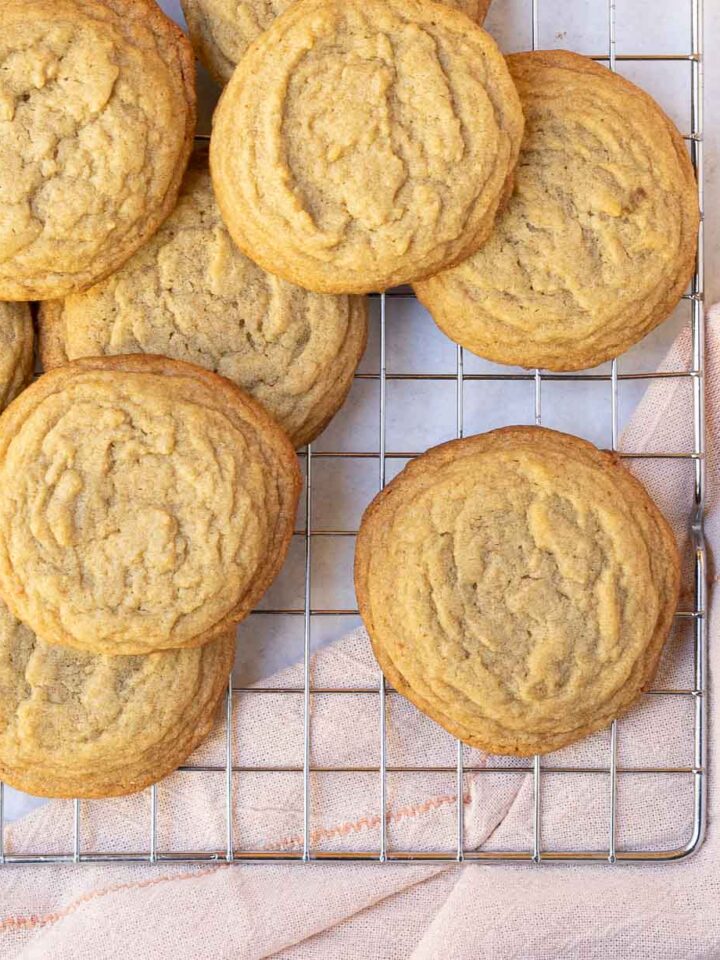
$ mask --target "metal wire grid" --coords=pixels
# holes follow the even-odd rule
[[[377,374],[357,374],[357,378],[379,382],[379,447],[376,452],[314,451],[310,445],[301,455],[306,462],[305,529],[296,532],[304,539],[304,603],[302,608],[266,609],[256,613],[292,615],[303,618],[303,684],[294,688],[234,687],[230,677],[225,702],[225,766],[184,766],[179,769],[190,772],[216,772],[225,778],[225,848],[213,851],[159,850],[157,835],[157,787],[151,786],[148,849],[142,852],[122,853],[82,850],[81,801],[73,801],[72,845],[68,853],[8,853],[4,847],[4,786],[0,782],[0,864],[56,862],[137,861],[214,861],[229,862],[342,860],[384,861],[497,862],[590,861],[610,863],[629,861],[666,861],[682,859],[697,850],[703,840],[706,816],[706,668],[707,646],[706,607],[706,555],[703,531],[705,483],[704,442],[704,363],[703,226],[701,221],[696,271],[685,299],[690,301],[692,336],[691,369],[677,372],[619,373],[616,359],[612,361],[609,373],[550,373],[538,371],[470,374],[464,371],[464,351],[457,347],[456,374],[403,374],[386,372],[386,320],[392,301],[413,296],[400,290],[379,295],[380,360]],[[387,761],[386,722],[389,696],[394,693],[380,673],[377,687],[313,688],[311,678],[312,616],[357,615],[354,609],[313,609],[311,602],[312,543],[317,536],[353,537],[356,530],[314,530],[312,512],[313,461],[324,458],[369,458],[377,461],[379,487],[385,486],[387,461],[415,457],[422,451],[389,451],[386,445],[387,382],[391,380],[455,381],[456,385],[456,436],[464,436],[464,383],[471,381],[531,381],[534,385],[534,422],[542,424],[542,387],[547,381],[600,381],[609,384],[612,450],[618,446],[618,383],[624,380],[652,381],[664,378],[686,378],[692,383],[693,445],[692,452],[620,453],[625,458],[685,459],[692,462],[694,479],[692,529],[694,553],[694,603],[692,609],[677,612],[676,619],[690,623],[693,631],[694,675],[692,687],[649,691],[649,696],[691,698],[693,705],[693,764],[689,767],[618,767],[618,722],[611,724],[608,767],[568,767],[544,765],[540,756],[534,756],[531,767],[475,767],[464,764],[462,743],[457,741],[455,766],[390,766]],[[617,845],[617,797],[618,773],[685,774],[693,779],[693,833],[684,846],[674,850],[623,850]],[[297,852],[238,849],[233,836],[233,774],[301,772],[303,779],[303,848]],[[533,776],[533,847],[522,852],[470,850],[465,848],[463,795],[465,774],[514,773]],[[380,834],[378,849],[328,852],[311,848],[310,774],[315,773],[376,773]],[[452,850],[391,850],[387,833],[387,773],[454,773],[457,815]],[[606,849],[551,850],[542,845],[542,782],[544,773],[564,772],[606,774],[610,809]],[[235,697],[290,694],[303,695],[303,766],[239,766],[233,763],[231,732]],[[313,694],[359,694],[377,694],[380,736],[378,767],[322,767],[311,764],[311,705]],[[686,135],[698,181],[701,211],[703,202],[702,79],[703,1],[690,0],[691,54],[616,54],[615,0],[608,0],[608,52],[591,57],[615,69],[618,61],[688,61],[691,69],[691,127]],[[540,0],[530,0],[532,48],[538,47]]]

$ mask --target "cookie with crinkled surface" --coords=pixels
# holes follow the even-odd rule
[[[135,792],[161,779],[178,767],[210,732],[232,665],[235,647],[234,630],[200,648],[165,651],[142,656],[107,656],[82,653],[63,646],[45,643],[12,616],[0,601],[0,779],[18,789],[38,796],[100,798]]]
[[[360,610],[379,663],[390,682],[415,705],[464,742],[492,753],[527,755],[555,750],[606,726],[629,707],[651,683],[676,607],[679,588],[679,556],[670,528],[642,486],[614,457],[575,437],[540,428],[511,427],[441,445],[412,461],[376,498],[365,513],[357,542],[355,581]]]
[[[34,336],[32,320],[29,306],[24,303],[8,303],[0,302],[0,411],[29,383],[32,376],[34,356]]]
[[[0,417],[0,594],[13,614],[47,642],[66,644],[92,653],[133,654],[208,643],[248,614],[282,566],[292,534],[301,481],[297,458],[285,433],[255,401],[229,381],[199,367],[165,358],[138,355],[81,359],[46,374],[20,395]]]
[[[218,83],[223,84],[228,82],[237,64],[253,41],[270,26],[274,19],[288,8],[293,0],[198,0],[181,0],[192,43],[200,59]],[[474,21],[481,25],[492,0],[444,0],[448,5],[459,9]]]
[[[429,0],[304,0],[290,6],[248,50],[226,87],[215,115],[211,140],[211,169],[216,196],[224,220],[236,244],[262,268],[309,290],[330,293],[366,293],[428,276],[471,255],[487,237],[508,188],[519,149],[523,125],[522,109],[504,59],[491,36],[456,9]]]
[[[0,10],[0,299],[29,300],[56,297],[87,286],[116,269],[151,235],[173,208],[191,147],[195,121],[194,60],[189,41],[152,0],[2,0]]]
[[[597,365],[629,348],[670,315],[689,283],[694,268],[699,214],[696,182],[683,138],[651,97],[630,82],[582,56],[562,51],[514,54],[507,59],[526,113],[525,133],[512,196],[487,243],[464,263],[414,285],[418,296],[445,334],[474,353],[496,362],[555,370],[574,370]]]
[[[118,272],[84,292],[42,305],[40,316],[40,353],[45,370],[79,357],[137,353],[160,354],[201,365],[227,377],[253,395],[273,415],[298,447],[313,440],[345,400],[367,339],[367,315],[365,298],[311,293],[264,272],[238,250],[227,233],[214,200],[205,150],[199,152],[190,167],[176,209],[156,234]]]

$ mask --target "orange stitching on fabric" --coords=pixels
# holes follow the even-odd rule
[[[377,828],[381,821],[380,815],[374,815],[369,817],[364,817],[354,821],[346,821],[338,825],[327,828],[319,828],[311,832],[310,841],[313,846],[317,845],[320,841]],[[457,796],[453,795],[438,795],[418,804],[401,807],[395,812],[387,812],[386,817],[386,823],[400,822],[414,817],[449,804],[455,804]],[[303,835],[296,834],[264,846],[262,850],[273,851],[288,850],[303,845]],[[470,795],[466,793],[463,797],[463,803],[467,805],[470,801]]]
[[[56,923],[75,912],[84,904],[116,892],[145,888],[169,881],[192,879],[212,874],[231,865],[224,862],[198,871],[173,874],[166,874],[144,880],[117,884],[84,894],[62,910],[41,916],[11,917],[0,920],[0,933],[6,930],[38,928]],[[380,822],[380,815],[364,817],[356,821],[347,821],[333,827],[316,829],[311,834],[311,842],[314,846],[321,840],[377,827]],[[456,801],[455,794],[436,796],[418,804],[401,807],[395,812],[387,812],[386,817],[387,822],[397,822],[418,816]],[[281,851],[302,844],[303,838],[299,835],[285,838],[261,848],[265,851]],[[464,793],[462,802],[467,805],[471,799],[469,793]]]
[[[200,877],[211,874],[222,868],[227,868],[230,864],[224,863],[196,871],[174,874],[165,874],[140,881],[136,881],[117,884],[86,893],[70,903],[67,907],[60,911],[40,916],[32,915],[25,917],[10,917],[0,920],[0,932],[9,929],[22,929],[46,926],[55,923],[77,911],[84,904],[115,892],[120,892],[133,889],[142,889],[163,883],[170,880],[183,880]]]

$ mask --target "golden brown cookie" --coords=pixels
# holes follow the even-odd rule
[[[490,753],[528,755],[553,751],[606,726],[633,703],[652,680],[676,608],[679,586],[679,558],[670,528],[639,482],[612,456],[574,437],[541,428],[511,427],[437,446],[410,463],[376,498],[365,513],[357,542],[355,581],[360,610],[380,666],[395,688],[455,736]]]
[[[0,601],[0,779],[21,790],[38,796],[102,798],[135,792],[161,779],[178,767],[210,732],[234,658],[235,640],[234,629],[201,648],[165,651],[142,656],[107,656],[82,653],[63,646],[44,643],[12,616]]]
[[[276,419],[298,447],[313,440],[345,400],[368,336],[365,298],[313,294],[266,273],[236,249],[223,224],[214,200],[205,152],[200,152],[189,169],[177,208],[151,240],[115,274],[86,291],[42,305],[40,321],[41,359],[46,370],[79,357],[137,353],[159,354],[195,363],[221,374],[250,392]]]
[[[27,300],[57,297],[88,286],[119,267],[153,233],[173,208],[191,146],[195,122],[194,58],[188,40],[152,0],[2,0],[0,8],[0,299]]]
[[[138,355],[77,360],[42,376],[0,416],[0,594],[14,615],[49,643],[63,643],[91,653],[132,654],[203,644],[221,635],[250,612],[281,567],[292,533],[300,485],[298,461],[286,434],[255,401],[230,382],[197,366],[163,358]]]
[[[507,59],[525,110],[526,127],[514,192],[490,239],[474,256],[454,268],[414,285],[417,294],[444,333],[471,351],[496,362],[557,370],[589,368],[620,354],[669,316],[690,281],[694,265],[698,222],[697,188],[685,144],[673,124],[646,92],[583,56],[562,51],[514,54]]]
[[[192,43],[200,59],[217,82],[222,85],[228,82],[237,64],[249,46],[290,4],[291,0],[200,0],[181,0]],[[482,24],[492,0],[444,0],[448,5],[460,10],[477,23]]]
[[[225,90],[215,115],[211,144],[211,168],[215,192],[225,223],[238,246],[262,268],[304,288],[325,293],[365,293],[428,276],[472,254],[487,237],[515,166],[523,128],[521,105],[503,58],[492,37],[460,12],[431,0],[304,0],[283,12],[247,51]]]
[[[29,306],[24,303],[8,303],[0,302],[0,411],[28,384],[32,376],[34,360],[34,337],[32,319]]]

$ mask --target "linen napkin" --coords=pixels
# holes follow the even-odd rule
[[[710,906],[720,893],[720,867],[712,821],[707,843],[694,858],[670,865],[478,865],[314,863],[242,865],[158,863],[8,866],[0,870],[0,956],[7,958],[191,957],[244,958],[281,957],[491,958],[711,957],[720,951],[720,918]],[[231,828],[234,847],[262,852],[303,850],[303,695],[249,692],[235,698],[230,735],[234,765]],[[312,774],[309,844],[312,850],[377,851],[380,845],[379,719],[378,694],[327,693],[313,696],[311,754],[312,766],[367,768],[367,772]],[[609,775],[579,771],[608,765],[608,731],[554,754],[547,765],[578,768],[578,773],[542,773],[542,847],[546,849],[608,848]],[[529,851],[533,843],[533,782],[526,761],[488,756],[466,748],[462,796],[465,849]],[[193,771],[178,772],[157,787],[156,850],[224,850],[228,837],[225,776],[226,730],[220,722],[213,737],[192,758]],[[692,774],[622,773],[618,785],[618,846],[673,850],[687,844],[692,831]],[[389,850],[456,850],[457,780],[452,769],[436,773],[390,772],[387,778],[387,841]],[[692,766],[692,701],[690,697],[649,696],[619,723],[618,758],[622,767]],[[690,380],[669,378],[651,384],[623,438],[623,448],[634,453],[691,450]],[[143,853],[148,851],[151,810],[149,791],[127,798],[81,803],[80,849]],[[387,763],[391,767],[454,766],[456,742],[397,695],[387,695]],[[361,629],[317,653],[311,666],[314,687],[378,687],[378,673],[365,633]],[[73,803],[57,800],[5,828],[5,852],[73,851]],[[628,461],[674,525],[686,555],[691,461]],[[707,373],[708,503],[707,533],[711,546],[719,536],[717,435],[720,431],[719,312],[710,318]],[[687,687],[693,684],[690,622],[678,621],[661,666],[656,687]],[[680,335],[663,364],[666,371],[688,369],[691,347],[688,330]],[[264,681],[262,689],[300,684],[302,671],[295,667]],[[720,622],[711,592],[710,649]],[[289,766],[285,773],[250,771],[259,766]]]

